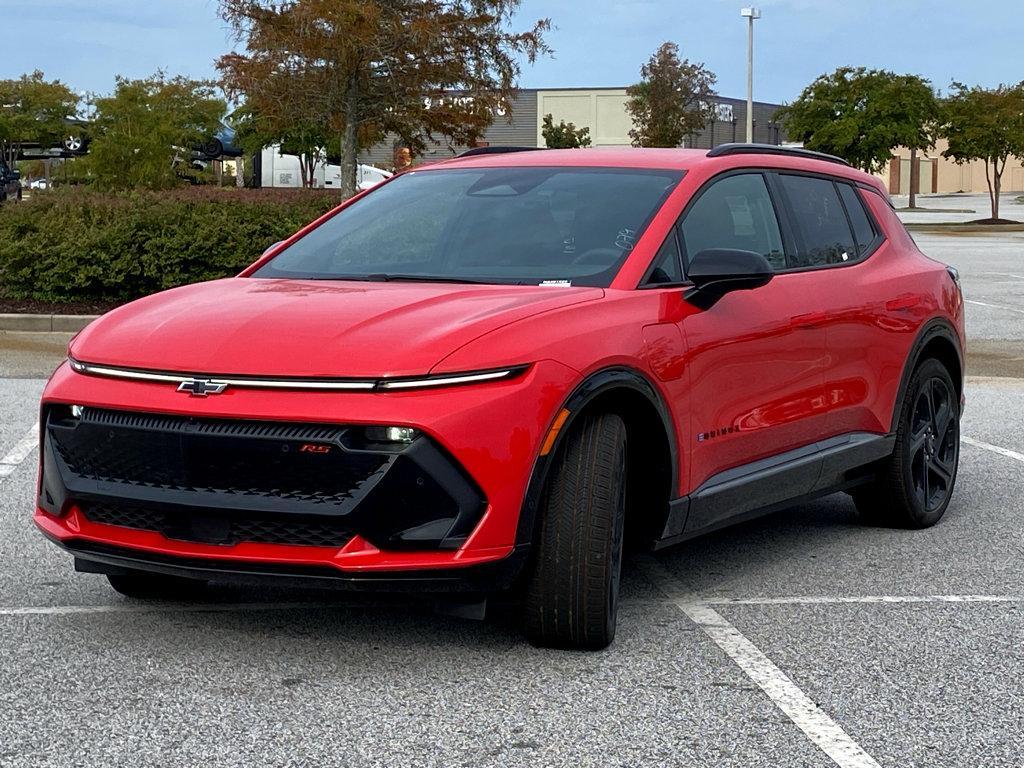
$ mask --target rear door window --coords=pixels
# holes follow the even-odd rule
[[[876,238],[876,232],[866,212],[862,198],[858,192],[852,185],[837,183],[840,194],[844,202],[857,246],[859,259],[864,257]]]
[[[834,182],[822,178],[782,174],[779,178],[788,202],[796,234],[796,253],[787,255],[788,267],[798,269],[846,263],[857,259],[858,252],[845,210]]]

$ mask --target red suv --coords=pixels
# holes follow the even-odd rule
[[[956,271],[923,256],[898,220],[879,181],[827,155],[758,145],[728,145],[709,150],[478,151],[398,176],[352,199],[271,250],[237,277],[174,289],[113,310],[78,335],[42,398],[42,462],[35,522],[44,534],[75,555],[76,569],[107,574],[114,589],[132,597],[161,596],[213,580],[273,580],[319,586],[469,593],[460,601],[517,589],[529,639],[543,645],[600,649],[613,640],[623,543],[657,549],[808,498],[845,490],[865,520],[919,528],[938,522],[949,502],[957,471],[963,372],[963,304]]]

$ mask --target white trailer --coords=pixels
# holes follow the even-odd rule
[[[302,174],[299,157],[295,155],[281,154],[279,146],[270,146],[263,149],[261,155],[261,187],[298,188],[302,187]],[[338,188],[340,184],[340,167],[336,165],[327,165],[319,161],[314,168],[313,187],[318,188]],[[392,173],[370,165],[360,164],[357,167],[357,185],[360,190],[367,189],[390,177]]]

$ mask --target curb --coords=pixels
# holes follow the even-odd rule
[[[30,314],[26,313],[0,313],[0,331],[45,332],[76,332],[81,330],[99,316],[95,315]]]
[[[904,222],[905,227],[911,231],[928,231],[962,233],[987,233],[991,234],[1003,232],[1019,232],[1024,231],[1024,223],[993,225],[982,225],[966,223],[948,222]]]

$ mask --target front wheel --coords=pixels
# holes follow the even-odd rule
[[[951,498],[958,470],[960,409],[955,387],[947,369],[938,360],[928,359],[921,364],[912,376],[901,411],[894,452],[872,484],[853,491],[854,502],[862,518],[868,522],[907,528],[925,528],[938,522],[945,512]]]
[[[525,612],[527,635],[531,642],[540,646],[576,649],[603,649],[614,640],[622,559],[626,481],[626,428],[621,418],[613,414],[588,414],[575,426],[556,456],[540,511],[542,518],[535,563],[527,587]]]

